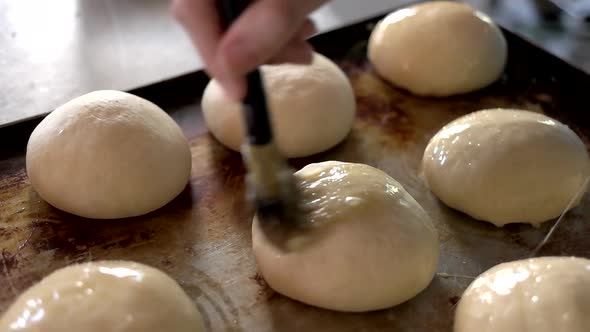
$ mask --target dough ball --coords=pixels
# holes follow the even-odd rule
[[[412,298],[428,286],[436,270],[439,253],[438,235],[429,216],[405,189],[397,181],[378,169],[362,164],[329,161],[306,166],[296,173],[302,192],[302,203],[313,228],[301,238],[292,238],[291,250],[282,251],[269,242],[256,217],[252,227],[254,253],[260,272],[270,287],[281,294],[310,305],[338,311],[361,312],[382,309],[397,305]]]
[[[335,146],[345,139],[352,127],[356,108],[356,103],[351,85],[344,73],[330,59],[315,53],[311,65],[286,64],[261,66],[261,70],[266,88],[276,143],[282,154],[289,158],[304,157],[322,152]],[[236,151],[240,150],[244,136],[244,127],[241,106],[227,97],[217,81],[212,80],[205,89],[202,101],[202,107],[205,121],[211,133],[225,146]]]
[[[529,223],[536,225],[560,215],[579,191],[590,174],[590,160],[585,145],[577,135],[565,125],[542,114],[518,110],[492,109],[475,112],[462,117],[444,126],[428,143],[423,158],[422,165],[425,178],[433,193],[448,206],[464,212],[477,219],[487,221],[499,226],[511,223]]]
[[[120,218],[142,215],[162,207],[178,195],[185,187],[190,177],[191,165],[191,153],[186,139],[175,121],[156,105],[142,98],[119,91],[96,91],[71,100],[51,113],[35,128],[28,141],[26,160],[27,173],[33,187],[43,199],[57,208],[83,217],[101,219]]]
[[[201,315],[192,301],[175,281],[159,270],[139,263],[120,261],[99,261],[90,263],[69,266],[56,271],[46,277],[20,295],[0,320],[0,331],[43,332],[74,331],[81,332],[137,332],[154,331],[201,332],[205,330]]]
[[[587,332],[590,327],[590,260],[572,257],[542,257],[500,264],[485,272],[476,279],[463,294],[456,310],[454,332],[460,332],[572,332]]]
[[[395,11],[379,22],[370,36],[368,48],[368,56],[376,70],[382,77],[394,84],[418,95],[442,97],[470,92],[484,87],[495,81],[501,76],[507,61],[507,45],[502,33],[489,17],[466,4],[447,1],[435,1],[416,5]]]

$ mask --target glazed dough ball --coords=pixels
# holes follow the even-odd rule
[[[536,225],[560,215],[579,191],[590,174],[590,160],[585,145],[577,135],[565,125],[542,114],[519,110],[493,109],[469,114],[447,124],[429,142],[424,153],[422,165],[425,178],[433,193],[447,205],[468,214],[474,218],[490,222],[498,226],[520,222]]]
[[[0,331],[43,332],[73,331],[82,332],[137,332],[154,331],[201,332],[205,330],[201,316],[195,305],[176,282],[164,273],[154,268],[134,262],[118,261],[99,261],[90,263],[65,267],[52,273],[20,295],[0,320]]]
[[[35,129],[29,138],[26,157],[27,174],[33,187],[43,199],[57,208],[83,217],[101,219],[120,218],[142,215],[162,207],[178,195],[185,187],[190,177],[191,165],[191,153],[186,139],[175,121],[156,105],[142,98],[119,91],[97,91],[76,98],[61,106],[47,116]]]
[[[439,254],[438,235],[429,216],[398,182],[383,172],[368,165],[330,161],[306,166],[295,174],[302,189],[302,202],[308,218],[314,225],[304,238],[292,238],[291,250],[283,251],[274,246],[267,238],[256,217],[252,227],[254,253],[260,272],[270,287],[281,294],[310,305],[339,311],[358,312],[376,310],[394,306],[410,299],[427,287],[434,276]]]
[[[263,66],[261,70],[265,82],[276,143],[280,151],[287,157],[292,158],[308,156],[325,151],[339,144],[348,134],[352,128],[356,107],[355,99],[351,85],[344,73],[329,59],[316,53],[311,65],[284,64]],[[205,89],[202,101],[202,107],[205,121],[211,133],[224,145],[232,150],[239,151],[243,142],[244,132],[241,106],[227,97],[217,81],[212,80]]]
[[[367,55],[377,71],[381,76],[395,85],[404,88],[417,95],[434,96],[440,97],[470,92],[485,87],[498,79],[503,72],[507,59],[507,45],[502,33],[489,17],[465,4],[447,1],[435,1],[416,5],[396,11],[390,14],[377,25],[370,36]]]
[[[567,257],[542,257],[500,264],[485,272],[476,279],[463,294],[456,311],[454,332],[460,332],[572,332],[587,332],[590,327],[590,260],[581,258]]]

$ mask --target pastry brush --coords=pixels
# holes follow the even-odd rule
[[[242,110],[245,127],[245,138],[241,152],[248,172],[246,177],[247,191],[248,198],[253,201],[257,209],[257,217],[261,227],[271,242],[281,249],[287,249],[287,244],[290,239],[301,232],[305,225],[303,216],[299,206],[299,194],[297,184],[293,172],[286,159],[279,151],[273,139],[273,132],[271,122],[271,114],[269,110],[264,85],[260,71],[256,69],[246,75],[247,87],[247,93],[242,102]],[[249,0],[218,0],[217,3],[223,29],[227,29],[249,4]]]

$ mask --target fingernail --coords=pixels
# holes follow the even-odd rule
[[[221,47],[222,52],[220,58],[225,64],[227,68],[231,68],[233,71],[241,74],[250,70],[251,63],[256,63],[256,56],[255,49],[253,49],[251,43],[247,43],[244,38],[233,38],[230,42]]]
[[[239,78],[234,78],[234,79],[223,81],[225,80],[220,80],[220,82],[225,91],[226,94],[228,98],[232,99],[234,101],[238,102],[242,101],[243,98],[245,94],[245,92],[243,86],[239,83],[241,83]]]
[[[244,88],[241,83],[240,78],[234,75],[229,71],[227,66],[221,61],[221,57],[218,57],[219,60],[216,67],[216,78],[224,90],[227,96],[231,99],[235,101],[241,101],[245,93]]]

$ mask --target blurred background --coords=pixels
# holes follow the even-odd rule
[[[202,64],[187,37],[170,15],[168,0],[0,0],[0,127],[48,112],[62,103],[81,94],[98,89],[110,89],[127,90],[200,69]],[[502,26],[521,35],[590,74],[590,0],[468,0],[471,4],[489,14]],[[312,15],[320,31],[325,32],[382,13],[399,6],[417,1],[401,0],[332,0]]]

